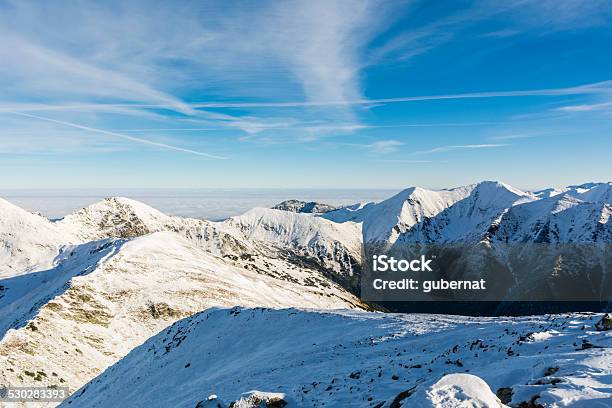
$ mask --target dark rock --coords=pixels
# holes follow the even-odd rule
[[[602,318],[602,319],[595,324],[595,326],[596,330],[600,331],[604,331],[611,330],[612,328],[612,316],[610,316],[607,312]]]
[[[516,407],[519,408],[544,408],[544,406],[536,402],[541,397],[538,395],[532,397],[529,401],[523,401],[517,404]]]
[[[497,396],[503,404],[509,404],[512,399],[513,391],[511,387],[502,387],[497,390],[496,393]]]
[[[401,403],[407,398],[411,396],[416,390],[417,386],[415,386],[411,388],[401,392],[395,397],[389,406],[389,408],[402,408],[400,407],[404,404]]]
[[[321,203],[313,202],[308,202],[297,200],[289,200],[279,203],[271,208],[274,209],[298,213],[315,213],[319,214],[324,213],[335,210],[336,207],[329,205]]]
[[[549,376],[556,373],[558,370],[559,372],[559,367],[557,366],[553,367],[551,367],[547,368],[545,372],[544,371],[544,376]]]

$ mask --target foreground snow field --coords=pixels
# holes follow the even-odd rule
[[[289,309],[282,310],[233,308],[209,310],[177,322],[132,351],[129,355],[78,391],[61,407],[201,407],[224,406],[242,398],[241,403],[233,406],[254,407],[254,402],[270,399],[270,406],[306,407],[503,407],[496,391],[505,405],[520,407],[612,407],[612,331],[597,331],[595,326],[602,316],[594,314],[574,314],[513,318],[472,318],[440,315],[392,314],[352,311],[320,311]]]

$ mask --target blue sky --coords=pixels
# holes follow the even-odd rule
[[[488,179],[501,180],[520,188],[559,186],[588,181],[608,181],[612,172],[612,4],[608,1],[415,1],[303,1],[68,2],[0,1],[0,188],[143,188],[160,187],[399,188],[414,185],[439,189]]]

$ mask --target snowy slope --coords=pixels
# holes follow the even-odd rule
[[[342,308],[360,307],[361,303],[352,295],[313,271],[285,266],[282,270],[285,276],[269,276],[275,269],[269,267],[269,274],[234,266],[223,258],[212,255],[176,233],[159,232],[129,240],[112,240],[94,247],[76,249],[70,259],[42,277],[35,274],[24,275],[24,280],[7,282],[7,296],[0,299],[0,311],[3,333],[0,343],[0,384],[23,385],[50,385],[67,386],[74,390],[128,353],[133,348],[175,321],[212,306],[244,306]],[[28,373],[44,373],[38,379]]]
[[[58,230],[54,224],[44,217],[30,213],[0,198],[0,279],[50,267],[54,264],[54,260],[62,244],[69,243],[76,239],[70,234],[65,234]]]
[[[510,406],[575,407],[610,407],[612,399],[612,332],[599,332],[594,328],[601,315],[581,314],[515,318],[471,318],[437,315],[388,314],[347,311],[328,312],[234,308],[209,310],[176,323],[131,352],[127,357],[77,392],[63,407],[113,407],[127,404],[131,407],[203,407],[239,400],[247,407],[260,406],[246,402],[273,396],[288,402],[287,407],[502,407],[496,393]],[[541,405],[527,405],[530,400]]]
[[[223,224],[194,219],[168,216],[142,203],[124,198],[110,198],[83,209],[54,223],[4,202],[0,228],[3,247],[18,249],[4,255],[10,272],[0,285],[0,384],[25,385],[55,384],[77,388],[155,333],[172,322],[214,305],[266,305],[272,307],[294,306],[324,308],[364,307],[359,300],[321,274],[313,265],[293,261],[288,257],[278,256],[276,245],[253,239]],[[313,225],[329,224],[333,239],[341,239],[351,227],[347,225],[334,228],[329,221],[316,220]],[[318,233],[311,237],[314,248],[318,237],[328,238],[330,233]],[[47,377],[31,377],[25,373],[42,373]],[[297,222],[295,234],[302,233]],[[360,236],[358,229],[349,236]]]
[[[604,201],[609,203],[611,200],[610,189],[611,182],[603,183],[586,183],[579,185],[573,185],[562,188],[549,188],[532,192],[533,195],[539,198],[549,198],[561,194],[566,194],[578,197],[585,195],[593,197],[598,195],[601,198],[597,201],[603,202]],[[587,201],[592,201],[591,199],[587,199]]]
[[[593,229],[608,229],[612,190],[612,183],[592,183],[569,187],[547,198],[542,194],[525,193],[499,182],[483,182],[478,184],[447,190],[431,191],[416,187],[410,188],[382,202],[346,207],[320,215],[290,214],[286,211],[256,209],[222,223],[168,216],[144,204],[125,198],[110,198],[90,206],[53,223],[40,216],[28,213],[4,201],[0,201],[0,260],[0,277],[52,267],[62,245],[83,243],[106,238],[128,238],[158,231],[178,232],[216,254],[231,254],[262,251],[262,245],[281,248],[315,260],[324,268],[339,272],[353,269],[349,263],[360,260],[360,242],[392,244],[398,239],[402,242],[449,242],[467,240],[477,241],[489,236],[498,229],[504,233],[503,239],[513,241],[537,239],[529,231],[554,219],[560,221],[559,230],[568,230],[567,239],[586,238],[589,233],[604,241],[606,232]],[[591,204],[567,212],[559,211],[552,202],[572,208],[571,201]],[[514,230],[512,238],[506,235]],[[526,217],[529,225],[523,225]]]
[[[599,201],[599,191],[589,192],[576,196],[564,193],[548,198],[515,206],[508,210],[501,218],[492,234],[492,239],[504,242],[525,242],[562,243],[585,242],[601,242],[608,243],[612,242],[612,225],[609,221],[612,210],[612,201]],[[588,199],[593,197],[594,201]]]
[[[57,265],[53,268],[42,271],[23,274],[2,280],[2,288],[0,296],[0,338],[12,327],[24,326],[29,319],[34,318],[39,307],[45,304],[58,294],[64,292],[72,278],[90,273],[102,262],[115,253],[125,241],[118,240],[102,240],[74,246],[66,246],[60,249],[61,253],[56,258]]]
[[[301,256],[308,256],[324,267],[339,273],[346,266],[346,271],[351,269],[350,262],[358,262],[360,254],[360,231],[358,226],[349,224],[340,225],[306,215],[299,214],[293,215],[283,211],[263,209],[254,209],[240,216],[231,218],[222,222],[216,222],[182,217],[168,216],[142,203],[122,197],[113,197],[92,205],[64,218],[56,224],[61,231],[80,236],[82,241],[107,238],[131,238],[162,231],[173,231],[190,240],[193,244],[214,254],[242,261],[247,257],[265,257],[271,260],[279,256],[277,249],[282,249]]]
[[[361,260],[361,225],[351,222],[337,223],[311,215],[271,209],[255,208],[242,215],[230,218],[222,223],[217,224],[220,229],[229,233],[234,236],[242,236],[246,241],[269,245],[288,251],[300,257],[316,261],[323,268],[331,271],[341,277],[350,278]]]
[[[579,192],[573,194],[578,198],[583,201],[597,203],[612,203],[612,181],[607,183],[590,183],[587,185],[583,185]]]

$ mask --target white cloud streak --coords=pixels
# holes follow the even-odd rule
[[[428,160],[420,160],[400,159],[377,159],[376,162],[391,163],[398,163],[415,164],[430,163],[434,163],[434,161]]]
[[[0,43],[0,55],[4,61],[2,71],[13,70],[22,78],[22,85],[31,91],[43,89],[47,92],[58,94],[70,94],[90,97],[108,97],[136,101],[148,101],[161,104],[170,109],[186,114],[192,114],[193,110],[177,98],[149,86],[112,70],[102,69],[65,54],[36,45],[22,38],[8,35]],[[10,76],[16,75],[11,72]]]
[[[384,104],[445,100],[504,98],[527,97],[549,97],[579,95],[612,95],[612,80],[570,87],[506,91],[473,92],[450,94],[412,96],[389,98],[383,98],[348,100],[309,101],[265,102],[206,102],[184,103],[187,107],[195,109],[212,108],[283,108],[306,107],[321,107],[339,105],[361,105]],[[93,104],[78,105],[70,104],[63,105],[27,104],[0,104],[0,111],[12,111],[17,108],[23,111],[71,110],[90,109],[132,108],[149,109],[172,109],[172,105],[164,104],[140,104],[136,103],[116,104]],[[558,108],[558,110],[569,111],[578,111],[591,110],[610,105],[609,104],[583,105]],[[232,116],[207,112],[207,114],[214,115],[218,118],[237,119]],[[408,126],[428,126],[425,124],[405,125]],[[345,126],[368,126],[362,125],[348,124]],[[438,124],[431,124],[431,126],[441,126]]]
[[[561,107],[554,110],[564,112],[584,112],[599,111],[612,110],[612,102],[601,102],[603,103],[588,104],[574,105]]]
[[[382,155],[392,153],[398,150],[403,144],[402,142],[395,140],[382,140],[371,143],[367,147],[371,148],[371,153],[376,154],[380,154]]]
[[[550,134],[551,133],[516,133],[514,134],[509,134],[493,136],[489,137],[489,140],[493,140],[497,141],[504,140],[509,140],[526,139],[539,137]]]
[[[510,144],[470,144],[468,145],[452,145],[437,147],[432,149],[420,151],[413,152],[414,155],[429,154],[446,152],[458,150],[464,150],[483,149],[505,147],[510,146]]]
[[[524,90],[462,93],[441,95],[410,96],[404,97],[388,98],[363,99],[346,101],[336,100],[313,102],[289,102],[267,103],[191,103],[192,108],[235,108],[258,107],[297,107],[341,105],[345,104],[354,105],[383,104],[440,100],[471,99],[479,99],[513,97],[550,96],[584,95],[599,94],[612,94],[612,80],[572,87]]]
[[[219,160],[224,160],[228,158],[216,155],[175,146],[149,140],[120,133],[105,130],[81,125],[73,123],[21,112],[10,112],[16,115],[44,121],[82,130],[106,135],[124,139],[134,142],[145,144],[164,149],[177,151]]]

